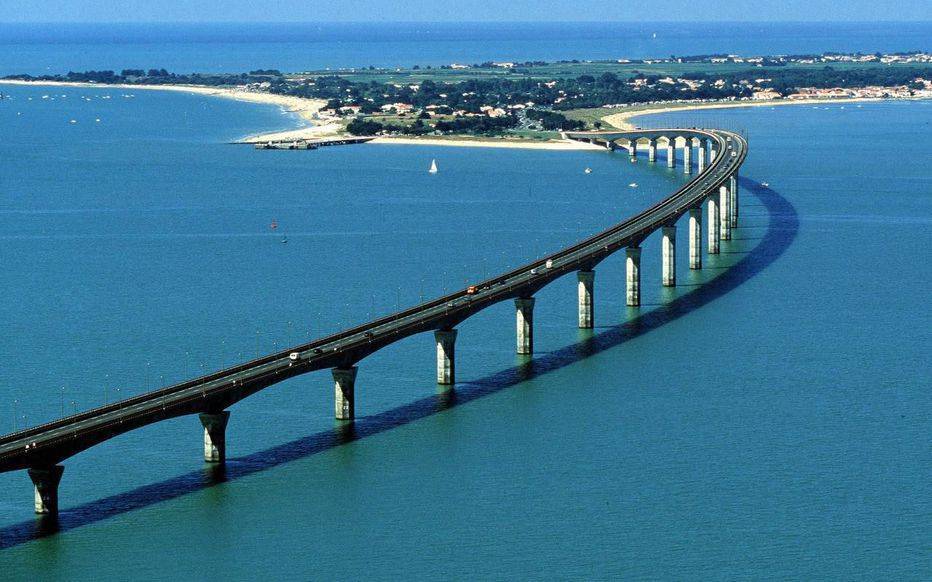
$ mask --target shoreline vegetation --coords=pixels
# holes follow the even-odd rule
[[[387,70],[371,68],[285,75],[272,69],[233,75],[175,75],[163,69],[83,72],[57,76],[14,75],[0,80],[0,85],[39,85],[128,90],[169,90],[276,106],[297,116],[304,126],[289,130],[261,133],[241,138],[240,143],[304,141],[355,135],[376,136],[371,143],[548,149],[589,149],[597,146],[562,139],[562,131],[635,128],[634,119],[644,115],[707,109],[858,102],[891,99],[924,99],[932,97],[932,55],[916,52],[885,55],[836,55],[749,58],[715,55],[636,61],[580,61],[501,63]]]

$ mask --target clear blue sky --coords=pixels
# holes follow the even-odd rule
[[[648,0],[640,2],[633,0],[250,0],[3,0],[0,4],[0,22],[112,22],[116,21],[149,22],[273,21],[288,22],[370,21],[638,21],[676,20],[681,21],[725,20],[760,21],[817,21],[932,20],[932,0]]]

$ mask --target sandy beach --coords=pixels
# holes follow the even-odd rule
[[[284,110],[297,114],[308,126],[290,130],[256,134],[241,140],[250,143],[274,140],[295,140],[319,138],[339,134],[341,126],[337,119],[323,116],[319,113],[326,103],[322,100],[247,91],[240,88],[223,88],[193,85],[148,85],[126,84],[104,84],[50,81],[0,80],[0,85],[51,86],[104,89],[117,89],[127,91],[147,90],[180,92],[231,99],[239,101],[278,106]]]
[[[373,144],[404,145],[420,145],[466,147],[485,147],[519,149],[554,150],[580,150],[595,149],[600,150],[605,149],[597,145],[570,140],[526,141],[511,140],[496,138],[478,138],[474,139],[466,138],[455,139],[433,138],[389,137],[379,137],[369,142]]]
[[[885,100],[878,98],[836,98],[830,99],[782,100],[758,101],[743,101],[712,103],[680,104],[635,110],[606,115],[602,120],[616,128],[623,130],[632,130],[637,127],[631,122],[636,117],[659,114],[663,113],[710,109],[723,109],[745,107],[764,107],[790,105],[812,105],[838,103],[851,103],[880,101]]]

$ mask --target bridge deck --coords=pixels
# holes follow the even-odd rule
[[[488,306],[514,297],[527,297],[559,277],[576,270],[588,270],[619,249],[637,245],[656,229],[673,223],[690,209],[699,205],[734,174],[746,157],[747,141],[737,134],[718,130],[678,130],[573,132],[566,135],[571,139],[629,139],[633,137],[685,136],[714,140],[720,153],[706,169],[673,194],[641,212],[585,240],[509,272],[476,284],[478,291],[471,295],[464,289],[347,330],[195,379],[0,437],[0,472],[33,467],[49,466],[107,439],[135,428],[180,415],[219,411],[257,391],[293,376],[325,368],[350,366],[378,349],[416,333],[449,328]],[[296,362],[288,357],[294,351],[300,355]]]

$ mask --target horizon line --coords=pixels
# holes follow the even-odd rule
[[[901,20],[880,18],[867,20],[836,20],[824,19],[802,20],[629,20],[622,19],[576,20],[394,20],[259,20],[126,20],[103,21],[77,20],[44,20],[0,21],[0,26],[9,25],[49,25],[72,24],[126,25],[155,24],[185,24],[189,25],[224,24],[262,25],[267,24],[281,25],[370,24],[543,24],[584,24],[588,25],[613,24],[776,24],[932,24],[932,19],[922,20]]]

